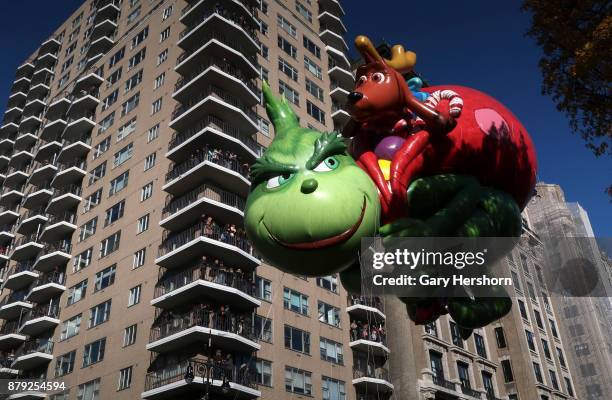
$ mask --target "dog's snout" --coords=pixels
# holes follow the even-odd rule
[[[363,98],[363,93],[354,91],[351,91],[347,96],[349,102],[353,104],[357,102]]]

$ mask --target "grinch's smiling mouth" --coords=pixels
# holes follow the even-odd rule
[[[367,204],[366,197],[364,195],[361,213],[358,219],[354,225],[340,234],[323,239],[307,242],[302,242],[292,243],[286,242],[274,236],[265,225],[265,223],[263,224],[271,239],[282,246],[287,248],[301,250],[318,249],[332,246],[343,242],[349,239],[357,231],[363,220]]]

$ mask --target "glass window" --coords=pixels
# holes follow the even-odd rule
[[[536,351],[534,339],[534,336],[532,332],[528,330],[525,330],[526,338],[527,338],[528,346],[531,351]]]
[[[79,242],[80,242],[95,234],[97,226],[97,217],[95,217],[82,225],[81,225],[79,229],[79,236],[78,238]]]
[[[310,354],[310,333],[306,332],[294,327],[285,324],[284,329],[284,336],[285,348],[291,349],[291,350],[307,354]]]
[[[319,321],[338,327],[340,327],[340,309],[323,302],[319,301],[318,304],[318,317]]]
[[[511,364],[510,360],[506,359],[501,361],[501,364],[505,383],[509,383],[514,381],[513,373]]]
[[[145,264],[146,252],[146,248],[142,248],[134,253],[133,260],[133,264],[132,269],[135,269],[140,267]]]
[[[146,214],[146,215],[142,217],[137,220],[137,232],[138,234],[143,232],[147,230],[149,226],[149,214]]]
[[[101,400],[100,395],[100,378],[87,382],[78,386],[77,400]]]
[[[136,130],[137,117],[134,117],[125,123],[118,129],[116,141],[118,142],[124,139]]]
[[[74,350],[60,356],[56,358],[55,373],[55,377],[58,377],[66,375],[72,372],[74,368],[75,361],[76,355],[76,350]]]
[[[147,26],[136,35],[132,40],[131,45],[132,50],[145,40],[148,36],[149,31],[149,27]]]
[[[151,110],[151,114],[155,114],[161,110],[162,106],[163,98],[159,98],[152,103]]]
[[[306,78],[306,88],[309,93],[319,100],[322,101],[324,100],[324,92],[322,88],[317,85],[312,81],[310,79]]]
[[[144,169],[145,171],[152,168],[155,164],[156,160],[156,153],[152,153],[145,158],[144,165]]]
[[[145,185],[141,188],[140,199],[141,202],[146,200],[150,198],[152,196],[153,190],[153,182],[149,182],[149,183]]]
[[[284,51],[287,54],[293,58],[297,58],[297,48],[291,44],[288,40],[279,35],[278,38],[278,47]]]
[[[296,1],[296,11],[306,19],[309,23],[313,23],[313,17],[312,13],[308,8],[298,1]]]
[[[169,51],[170,50],[166,49],[160,53],[157,58],[157,63],[156,65],[158,66],[165,62],[168,59]]]
[[[332,292],[334,293],[338,293],[338,279],[336,274],[332,275],[326,276],[316,278],[316,282],[317,286]]]
[[[116,89],[115,90],[108,95],[108,96],[103,99],[102,104],[101,110],[104,111],[114,104],[117,100],[119,95],[119,91],[120,90]]]
[[[137,324],[134,324],[129,326],[124,329],[123,342],[123,346],[125,347],[133,344],[136,342],[137,334]]]
[[[113,195],[119,192],[125,188],[128,184],[129,178],[129,171],[126,171],[120,175],[116,178],[111,181],[110,183],[109,196]]]
[[[312,390],[311,373],[306,371],[301,370],[287,366],[285,369],[285,385],[286,391],[294,393],[309,395],[312,395]]]
[[[324,376],[322,376],[322,388],[323,400],[346,400],[346,395],[345,382],[340,380],[335,379]]]
[[[278,69],[290,78],[295,81],[298,81],[298,70],[290,65],[288,62],[281,57],[279,57],[278,60]]]
[[[549,370],[549,374],[552,386],[555,390],[559,390],[559,386],[556,373],[554,370]]]
[[[442,355],[436,351],[430,350],[429,352],[431,369],[434,377],[444,379],[444,372],[442,360]]]
[[[341,344],[332,340],[321,337],[319,342],[320,344],[320,351],[321,359],[327,361],[337,364],[343,364],[343,348]]]
[[[503,327],[496,327],[494,331],[498,348],[505,348],[507,345],[504,332]]]
[[[107,81],[107,87],[111,86],[120,80],[122,76],[122,67],[120,67],[114,71],[108,76]]]
[[[92,170],[91,170],[89,174],[90,174],[88,182],[88,186],[93,184],[105,176],[106,170],[106,161],[105,161],[99,165]]]
[[[533,367],[535,376],[538,383],[543,384],[543,380],[541,372],[540,366],[537,362],[533,362]]]
[[[127,19],[128,24],[129,24],[133,22],[140,16],[141,10],[141,6],[139,6],[129,13]]]
[[[256,375],[256,382],[261,385],[268,386],[272,386],[272,363],[269,361],[261,359],[257,359],[255,363]]]
[[[132,378],[132,366],[130,366],[120,370],[119,375],[118,389],[116,390],[123,390],[129,388],[131,384]]]
[[[308,311],[309,305],[308,300],[308,296],[301,293],[288,288],[284,288],[284,308],[304,315],[308,315]]]
[[[133,143],[130,143],[124,147],[114,154],[113,161],[113,167],[117,167],[121,165],[132,157],[133,153]]]
[[[170,27],[165,28],[160,34],[160,43],[166,40],[170,37]]]
[[[113,284],[115,280],[116,272],[116,263],[110,266],[97,273],[95,277],[95,281],[94,292],[101,290]]]
[[[111,307],[111,301],[110,299],[106,301],[91,308],[90,311],[89,328],[97,326],[105,322],[109,319],[110,315]]]
[[[104,356],[106,342],[106,338],[103,338],[91,343],[85,345],[83,360],[83,367],[96,363],[103,360]]]
[[[485,343],[483,336],[482,336],[478,334],[474,333],[474,339],[477,352],[478,355],[484,358],[487,358],[486,344]]]
[[[146,46],[128,60],[128,67],[127,69],[128,71],[132,69],[142,62],[145,59],[146,55]]]
[[[119,231],[101,241],[100,246],[100,259],[110,254],[115,251],[119,248],[120,242],[121,232]]]
[[[540,312],[539,311],[534,309],[533,311],[534,313],[536,323],[539,329],[544,329],[544,327]]]
[[[159,123],[158,125],[157,123],[156,125],[150,128],[147,133],[147,141],[148,143],[154,140],[158,137],[159,137],[160,127]]]
[[[260,299],[270,302],[272,301],[272,286],[271,281],[268,280],[259,276],[256,276],[256,296]]]
[[[462,387],[467,388],[471,388],[470,376],[469,375],[469,365],[463,362],[459,361],[457,363],[457,369],[460,382]]]
[[[311,40],[305,36],[303,36],[303,44],[306,49],[316,57],[320,59],[321,57],[321,50],[319,46],[318,46]]]
[[[495,394],[493,382],[493,378],[491,373],[485,371],[481,371],[482,378],[485,391],[489,397],[495,397]]]
[[[98,158],[108,150],[111,144],[111,138],[109,135],[94,147],[93,158],[94,160]]]
[[[284,82],[281,80],[279,80],[279,93],[284,95],[287,99],[288,100],[297,106],[299,106],[299,93],[294,89],[289,86]]]
[[[98,135],[99,135],[106,131],[109,127],[113,125],[114,122],[115,112],[113,111],[103,119],[100,121],[99,126]]]
[[[452,342],[454,345],[462,348],[464,347],[463,340],[460,334],[459,329],[459,328],[455,322],[449,321],[450,330],[451,334]]]
[[[522,318],[526,320],[529,320],[525,304],[522,300],[518,300],[519,310]]]
[[[158,89],[160,87],[164,84],[165,80],[165,72],[163,72],[163,73],[157,76],[154,81],[154,90]]]
[[[128,301],[128,307],[138,304],[140,301],[141,289],[141,285],[138,285],[138,286],[131,288],[129,292]]]
[[[258,315],[256,315],[254,319],[254,328],[259,340],[271,343],[272,341],[272,320]]]
[[[316,77],[320,79],[322,79],[323,78],[322,71],[321,67],[317,65],[314,61],[310,60],[307,56],[304,56],[304,64],[307,71],[308,71]]]
[[[85,268],[91,264],[93,249],[94,248],[90,247],[76,256],[73,261],[73,272],[75,272],[79,271],[84,268]]]
[[[62,325],[62,329],[60,335],[60,341],[62,341],[77,335],[79,333],[82,314],[79,314],[69,319],[64,321]]]
[[[125,92],[126,93],[130,91],[140,84],[142,82],[143,76],[143,71],[142,69],[133,75],[126,81],[124,90]]]
[[[125,53],[125,47],[123,47],[120,49],[111,56],[109,60],[109,68],[111,68],[115,65],[124,57]]]
[[[307,110],[308,114],[312,116],[314,119],[323,124],[325,123],[325,113],[319,108],[309,101],[307,101]]]
[[[542,345],[542,347],[544,354],[547,359],[552,359],[550,349],[548,343],[545,339],[541,339]]]
[[[295,38],[297,37],[297,31],[296,27],[292,24],[280,14],[277,14],[277,25],[286,32],[290,35]]]
[[[162,21],[164,21],[170,17],[172,15],[173,11],[173,5],[170,5],[164,9],[162,16]]]
[[[136,93],[136,94],[123,103],[122,106],[121,116],[123,117],[124,116],[133,110],[138,106],[140,97],[140,93]]]

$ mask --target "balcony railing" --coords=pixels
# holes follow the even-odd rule
[[[206,117],[187,130],[182,132],[176,132],[173,136],[169,143],[168,149],[171,150],[192,137],[198,132],[206,128],[210,128],[215,129],[231,137],[238,139],[257,154],[259,157],[263,151],[263,148],[257,141],[234,126],[212,115],[207,115]]]
[[[37,207],[37,208],[26,211],[22,216],[20,220],[22,222],[28,219],[37,215],[46,216],[46,210],[45,212],[46,207]]]
[[[257,121],[257,115],[252,108],[246,107],[242,101],[239,98],[232,95],[228,92],[221,89],[213,85],[210,85],[202,91],[200,91],[198,95],[190,99],[186,103],[178,104],[172,114],[172,121],[182,115],[192,107],[207,97],[211,95],[241,110],[253,121]]]
[[[80,196],[82,192],[82,187],[78,185],[73,184],[69,184],[53,190],[55,198],[56,197],[70,193],[76,195],[76,196]]]
[[[76,218],[76,214],[73,212],[66,211],[58,215],[50,215],[49,217],[46,225],[47,227],[57,223],[64,222],[72,224],[75,222]]]
[[[26,341],[23,345],[19,347],[16,353],[17,357],[37,352],[48,354],[52,354],[54,344],[52,340],[46,339],[34,339]]]
[[[63,272],[57,271],[53,271],[44,274],[39,277],[32,286],[32,288],[44,285],[53,283],[61,285],[65,284],[66,274]]]
[[[9,232],[13,233],[13,230],[15,225],[13,224],[2,224],[4,225],[0,225],[0,232]]]
[[[438,375],[434,375],[432,378],[433,382],[435,385],[443,387],[450,390],[456,390],[455,383],[452,382],[447,380],[443,377]]]
[[[30,242],[37,242],[39,241],[37,233],[30,233],[32,234],[25,235],[19,238],[15,241],[14,248],[15,248]]]
[[[182,314],[171,313],[162,313],[156,320],[151,329],[149,341],[151,343],[174,334],[193,327],[198,326],[236,334],[250,340],[257,340],[252,328],[251,314],[227,314],[206,309],[199,309]]]
[[[202,280],[218,284],[237,289],[249,295],[253,296],[255,292],[253,279],[250,279],[244,275],[252,275],[221,267],[211,262],[203,261],[198,261],[195,265],[178,273],[162,277],[156,285],[154,295],[156,298],[164,295],[185,286],[194,281]]]
[[[351,326],[350,337],[351,341],[364,340],[373,342],[380,343],[386,346],[386,335],[383,330],[379,329],[375,327],[355,326]]]
[[[236,67],[227,61],[212,58],[200,65],[194,72],[187,76],[179,78],[179,79],[175,85],[175,91],[177,91],[183,87],[208,68],[212,66],[237,78],[241,81],[252,91],[257,95],[258,91],[255,79],[248,78],[241,69]]]
[[[60,307],[57,305],[41,304],[31,309],[28,313],[26,319],[30,320],[43,317],[57,318],[59,317]]]
[[[237,234],[231,235],[228,231],[217,226],[212,226],[206,225],[203,221],[183,231],[172,234],[163,240],[159,247],[158,257],[161,257],[198,237],[205,237],[235,246],[252,255],[253,255],[253,249],[246,236]]]
[[[229,21],[233,24],[242,29],[251,37],[257,42],[258,31],[250,25],[246,24],[246,18],[236,13],[231,13],[224,9],[218,9],[211,12],[205,13],[199,18],[190,25],[185,28],[179,35],[179,39],[181,39],[197,28],[200,24],[211,16],[215,14]]]
[[[59,251],[70,254],[71,250],[71,242],[68,240],[62,240],[58,241],[45,244],[43,248],[43,253],[42,251],[41,256],[47,254],[57,251]]]
[[[0,328],[0,335],[6,335],[18,333],[19,327],[20,329],[19,321],[15,320],[11,321],[8,321],[3,324]]]
[[[233,157],[223,153],[217,149],[206,146],[203,148],[198,148],[187,160],[173,166],[166,175],[165,179],[166,183],[180,176],[194,167],[206,161],[209,161],[238,173],[247,179],[249,179],[249,168],[248,164],[240,162],[237,157]]]
[[[147,373],[145,380],[145,391],[152,390],[167,385],[184,380],[185,375],[189,366],[195,371],[201,370],[204,366],[203,362],[192,360],[183,360],[176,363],[172,363],[165,367]],[[246,368],[235,366],[232,368],[227,368],[223,371],[225,375],[231,382],[252,388],[256,387],[254,376],[252,371],[247,367]],[[214,379],[221,379],[221,376],[217,377],[213,376]]]
[[[211,40],[216,40],[230,47],[238,52],[243,56],[249,60],[254,66],[257,65],[257,57],[253,54],[250,53],[254,51],[253,48],[249,49],[245,46],[239,41],[228,38],[216,32],[212,32],[200,40],[200,43],[206,43]],[[194,54],[190,51],[184,51],[177,59],[177,65],[179,64],[192,54]]]
[[[18,292],[13,292],[3,298],[0,302],[0,307],[1,307],[8,304],[16,302],[24,302],[26,301],[27,291],[16,291]]]
[[[372,297],[356,296],[350,295],[347,299],[348,306],[361,305],[375,308],[379,310],[384,313],[384,304],[379,297]]]
[[[85,170],[87,169],[87,164],[86,160],[82,160],[76,159],[78,160],[74,160],[62,163],[56,162],[56,166],[58,167],[59,171],[61,171],[74,167],[76,167],[80,169]]]
[[[10,275],[15,274],[23,272],[28,272],[33,270],[33,267],[34,263],[30,260],[26,261],[23,261],[17,262],[13,268],[11,273],[8,274]]]
[[[203,184],[180,197],[172,198],[162,210],[162,218],[166,218],[171,215],[203,198],[207,198],[224,204],[230,207],[236,208],[240,210],[244,210],[245,204],[245,200],[241,197],[235,194],[208,184]]]
[[[481,393],[469,387],[461,385],[461,392],[466,395],[473,398],[478,399],[482,398],[481,397]]]
[[[353,372],[353,379],[356,379],[365,377],[386,380],[384,381],[389,381],[389,373],[387,369],[383,367],[377,367],[373,364],[369,364],[364,368],[354,367]]]

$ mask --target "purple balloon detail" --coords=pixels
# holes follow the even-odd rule
[[[401,147],[406,140],[402,138],[397,136],[387,136],[381,140],[378,144],[375,149],[375,153],[379,159],[392,160],[394,155]]]

